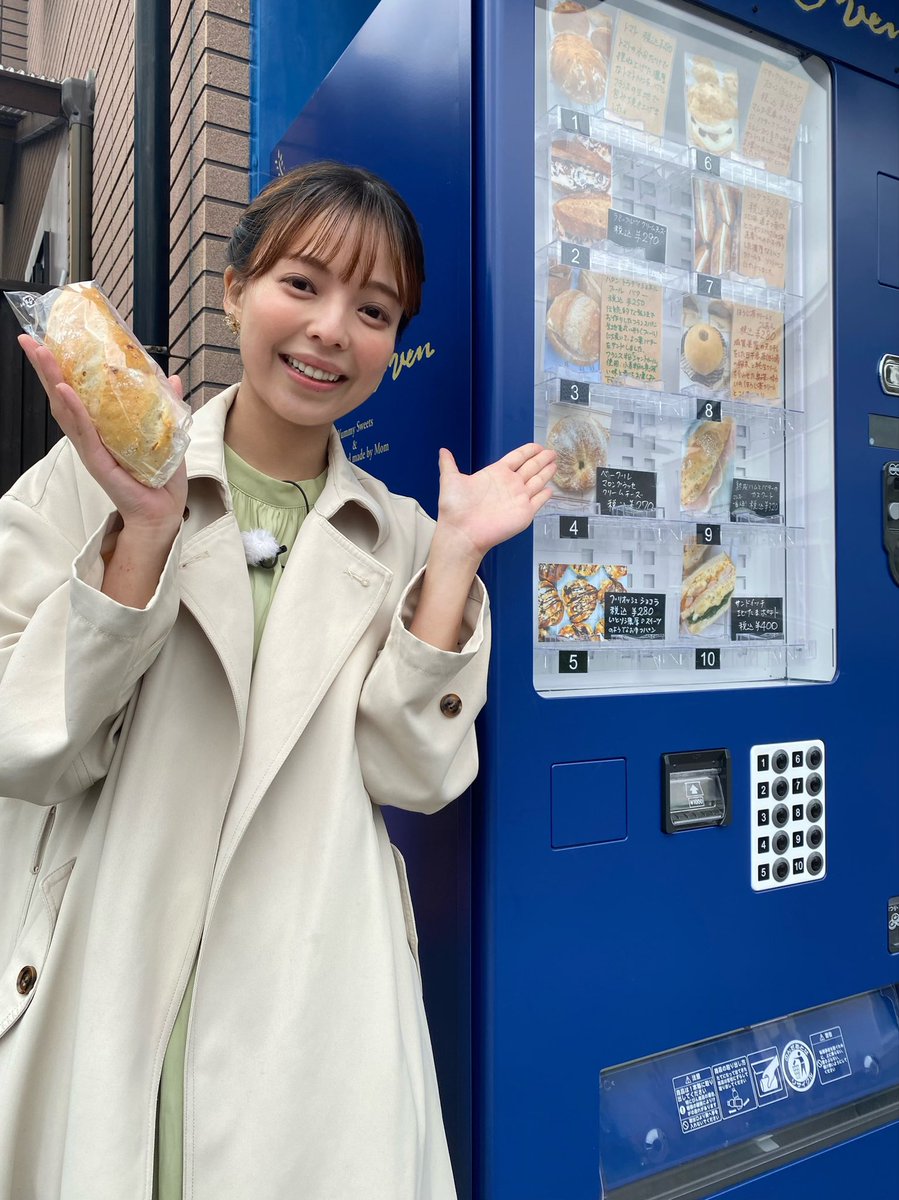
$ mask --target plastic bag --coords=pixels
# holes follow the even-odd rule
[[[43,295],[26,292],[9,292],[5,294],[24,331],[52,352],[66,381],[80,397],[101,438],[116,460],[139,481],[157,489],[167,482],[181,462],[188,446],[191,408],[174,393],[164,374],[135,338],[100,288],[92,280],[63,286]]]

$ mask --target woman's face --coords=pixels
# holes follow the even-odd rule
[[[344,250],[326,262],[304,255],[302,251],[286,254],[268,271],[239,288],[230,266],[225,274],[225,307],[239,319],[243,374],[239,395],[241,407],[254,409],[253,418],[282,427],[289,437],[288,426],[319,430],[361,405],[379,384],[393,352],[398,324],[402,314],[398,284],[382,241],[369,282],[363,286],[358,270],[345,284],[342,279],[348,264]]]

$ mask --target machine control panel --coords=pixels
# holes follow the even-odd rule
[[[826,842],[825,749],[822,741],[812,740],[753,746],[751,750],[751,882],[753,890],[764,891],[794,884],[813,882],[824,878],[826,871]]]

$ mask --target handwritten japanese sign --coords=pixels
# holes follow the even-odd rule
[[[610,207],[608,231],[609,239],[616,244],[628,249],[643,250],[646,260],[664,264],[666,259],[667,228],[662,224],[644,219]]]
[[[659,286],[636,280],[605,276],[602,285],[601,363],[604,382],[608,384],[625,383],[645,387],[659,384],[661,380],[661,356],[663,291]]]
[[[625,513],[634,515],[655,516],[657,485],[656,472],[602,467],[597,470],[596,485],[596,501],[602,514],[618,514]]]
[[[738,477],[733,480],[731,499],[731,519],[770,520],[780,515],[780,485],[778,481],[760,480]]]
[[[618,638],[659,639],[665,637],[665,616],[666,598],[664,594],[625,592],[606,594],[604,602],[605,635],[607,639]]]
[[[785,284],[790,211],[790,203],[787,198],[746,187],[743,194],[739,273],[750,278],[763,278],[769,287],[784,288]]]
[[[783,350],[784,328],[783,315],[780,311],[733,304],[731,352],[731,389],[734,400],[744,397],[769,402],[783,400]]]
[[[762,638],[767,639],[782,639],[784,634],[783,601],[782,597],[740,597],[732,599],[731,610],[731,635],[733,640]]]
[[[641,122],[647,132],[660,136],[664,130],[676,40],[670,33],[622,12],[618,17],[616,37],[613,48],[607,96],[607,108],[624,120]]]
[[[809,87],[808,81],[764,62],[760,67],[752,97],[743,140],[742,153],[745,158],[763,163],[768,171],[781,175],[788,175],[801,117]]]

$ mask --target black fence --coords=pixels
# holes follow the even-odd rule
[[[16,340],[21,328],[11,308],[4,298],[0,298],[0,495],[8,490],[19,476],[42,457],[62,435],[50,412],[47,397],[36,375],[24,355]],[[45,285],[0,279],[0,291],[27,291],[43,293],[51,289]]]

